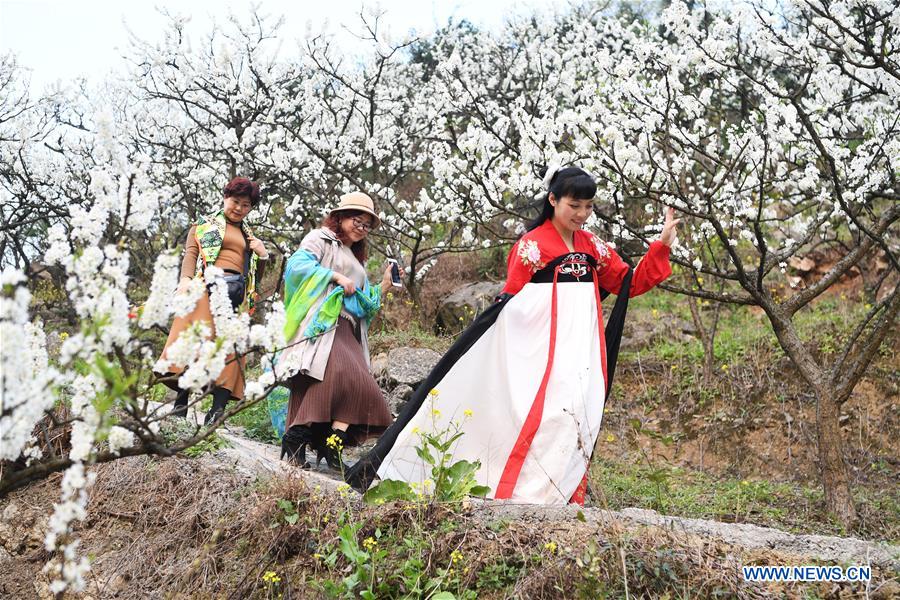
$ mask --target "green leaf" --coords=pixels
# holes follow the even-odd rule
[[[477,471],[478,467],[476,464],[465,460],[460,460],[452,465],[447,471],[448,477],[453,480],[462,480],[465,476],[473,474]]]
[[[414,501],[417,497],[407,482],[394,480],[384,480],[377,485],[371,488],[364,494],[363,499],[367,504],[372,504],[377,505],[392,501]]]
[[[459,432],[443,443],[437,445],[438,450],[443,453],[447,452],[454,442],[462,436],[464,432]]]
[[[583,512],[584,511],[579,510],[576,515],[576,519],[583,523],[586,522],[586,518]]]
[[[435,465],[435,460],[427,448],[427,447],[420,446],[416,448],[417,454],[422,460],[431,465]]]
[[[492,489],[488,486],[483,486],[477,485],[472,487],[469,491],[469,495],[477,497],[485,497]]]
[[[456,600],[456,596],[450,592],[444,591],[438,593],[431,597],[431,600]]]
[[[294,513],[285,517],[285,521],[289,524],[292,525],[296,524],[298,520],[300,515],[298,513]]]

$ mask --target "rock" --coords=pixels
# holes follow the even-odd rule
[[[28,550],[35,550],[43,547],[49,522],[50,514],[39,518],[35,524],[28,530],[25,541],[25,548]]]
[[[400,384],[389,393],[386,398],[388,404],[391,412],[394,417],[398,415],[403,406],[411,396],[414,391],[412,387],[406,384]]]
[[[14,541],[15,532],[14,528],[7,522],[0,522],[0,550],[6,549],[19,554],[23,545],[20,541]]]
[[[39,279],[45,281],[52,281],[52,277],[46,265],[36,261],[32,261],[28,268],[30,277]]]
[[[63,339],[59,332],[51,331],[46,334],[46,348],[50,358],[58,358],[59,356],[61,347],[64,340]]]
[[[443,300],[437,312],[436,319],[436,328],[445,331],[457,331],[461,329],[461,325],[470,323],[473,317],[490,305],[503,288],[503,282],[481,281],[462,286],[453,292]]]
[[[382,380],[386,374],[389,362],[387,353],[381,352],[370,360],[370,370],[375,379],[378,381]]]
[[[815,268],[816,264],[810,257],[801,257],[793,256],[788,259],[789,266],[797,270],[803,272],[807,272],[811,271]]]
[[[677,328],[676,330],[685,336],[693,338],[694,337],[699,338],[699,332],[693,322],[685,320],[676,321],[675,325]]]
[[[624,332],[620,346],[620,351],[636,351],[644,349],[650,345],[655,337],[651,330],[641,328],[641,329],[636,328],[629,332]]]
[[[385,378],[389,388],[395,387],[401,384],[405,384],[412,387],[416,386],[424,380],[442,356],[431,349],[403,347],[391,350],[388,355],[388,364]]]
[[[692,341],[699,334],[691,321],[684,320],[648,319],[647,314],[638,314],[626,320],[620,349],[624,351],[635,351],[643,349],[662,339],[684,343]]]
[[[14,502],[10,502],[4,510],[2,516],[2,521],[11,521],[18,516],[19,512],[19,506]]]

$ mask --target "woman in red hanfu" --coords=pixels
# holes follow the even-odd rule
[[[363,491],[375,478],[419,483],[431,478],[430,467],[417,455],[421,432],[441,431],[452,421],[460,423],[463,434],[453,447],[453,460],[480,461],[477,482],[491,489],[487,497],[539,504],[583,503],[590,457],[600,429],[605,400],[609,393],[628,297],[643,294],[670,276],[669,254],[678,221],[670,207],[660,239],[653,242],[633,272],[609,245],[582,227],[592,213],[596,184],[589,174],[577,167],[547,170],[542,214],[512,248],[508,258],[508,279],[499,299],[474,321],[436,366],[374,448],[347,472],[347,482]],[[605,329],[603,324],[601,298],[610,292],[619,295]]]

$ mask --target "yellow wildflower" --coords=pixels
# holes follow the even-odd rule
[[[455,564],[459,562],[463,559],[463,554],[458,550],[454,550],[451,554],[450,556],[452,564]]]
[[[439,395],[439,391],[435,388],[434,388],[429,391],[429,395],[435,397]]]
[[[465,409],[464,411],[464,415],[467,417],[472,417],[474,413],[473,412],[471,409]]]
[[[368,551],[372,551],[377,548],[378,543],[375,539],[370,536],[366,538],[363,542],[363,547]]]
[[[606,441],[607,443],[611,443],[615,441],[616,439],[614,435],[610,433],[606,437]]]
[[[421,431],[420,430],[418,426],[414,426],[411,431],[413,434],[417,434]]]
[[[60,340],[66,340],[69,336],[70,335],[66,332],[62,332],[59,336]]]
[[[267,571],[262,578],[265,583],[272,585],[280,582],[281,578],[277,574],[276,572],[272,571]]]
[[[343,443],[340,437],[335,434],[333,434],[327,438],[326,443],[327,446],[336,450],[341,450],[343,446]]]
[[[432,411],[432,415],[436,418],[440,418],[441,414],[441,411],[438,409],[433,409]]]
[[[552,554],[556,553],[557,549],[557,545],[554,541],[550,541],[546,543],[545,542],[544,547],[548,552]]]

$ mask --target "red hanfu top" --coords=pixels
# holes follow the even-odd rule
[[[512,248],[508,257],[508,274],[503,293],[516,294],[531,279],[534,274],[556,258],[571,252],[549,219],[540,226],[522,236]],[[612,247],[589,231],[579,230],[574,233],[574,251],[589,254],[597,260],[600,287],[616,295],[629,268]],[[634,297],[645,293],[671,275],[671,267],[669,262],[670,248],[658,240],[650,244],[648,251],[638,264],[633,273],[629,296]]]

